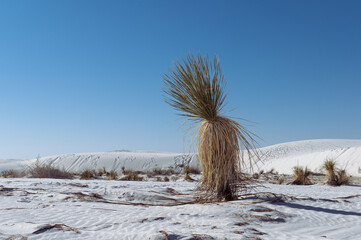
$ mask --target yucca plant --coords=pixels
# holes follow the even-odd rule
[[[337,186],[338,184],[338,180],[336,174],[336,164],[335,160],[331,159],[326,159],[323,164],[322,168],[326,171],[327,183],[328,184],[332,186]]]
[[[203,57],[199,54],[196,56],[190,54],[182,62],[176,61],[175,65],[169,70],[168,74],[163,75],[164,85],[165,101],[174,108],[181,117],[184,117],[186,122],[191,124],[193,130],[199,159],[201,164],[203,176],[202,177],[201,189],[205,194],[206,197],[219,200],[230,200],[235,199],[240,186],[239,181],[241,177],[241,167],[246,165],[246,157],[241,150],[246,150],[251,166],[253,157],[257,156],[256,147],[255,135],[248,131],[245,126],[241,125],[235,120],[225,116],[223,111],[226,97],[224,77],[218,60],[216,56],[211,64],[207,57]]]
[[[297,166],[293,168],[294,176],[294,180],[293,178],[292,184],[297,185],[310,185],[312,184],[309,178],[309,177],[311,174],[311,172],[307,167],[303,168],[299,166]]]
[[[339,186],[341,185],[350,183],[350,179],[347,174],[345,169],[341,170],[336,168],[336,161],[332,159],[326,159],[322,166],[322,168],[326,171],[327,183],[328,184],[332,186]]]

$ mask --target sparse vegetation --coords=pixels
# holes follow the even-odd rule
[[[158,175],[162,175],[165,176],[163,175],[169,176],[176,173],[173,169],[165,169],[155,168],[151,171],[147,171],[146,174],[148,178],[153,177]]]
[[[114,170],[112,170],[108,173],[106,173],[106,179],[109,180],[117,180],[118,178],[118,173]]]
[[[105,175],[107,175],[109,173],[107,172],[105,167],[104,167],[100,169],[98,169],[97,176],[100,176],[98,177]]]
[[[332,159],[326,159],[322,167],[326,172],[327,182],[328,185],[335,186],[339,186],[341,185],[350,183],[350,179],[347,175],[346,170],[341,170],[336,168],[336,161]]]
[[[184,169],[184,173],[193,174],[199,174],[201,173],[199,169],[188,166],[187,165]]]
[[[94,179],[96,175],[95,172],[96,171],[88,170],[83,170],[85,171],[81,172],[80,177],[80,179],[85,180],[87,180]]]
[[[124,173],[127,174],[119,180],[132,181],[143,181],[144,178],[141,176],[139,176],[139,172],[130,170],[125,171],[124,169]]]
[[[189,55],[184,61],[182,65],[178,60],[173,69],[163,76],[164,82],[164,92],[166,96],[166,102],[179,112],[177,113],[198,128],[196,139],[198,154],[203,173],[201,187],[205,197],[211,199],[224,200],[231,200],[236,198],[240,188],[246,186],[239,184],[240,176],[240,163],[244,165],[246,160],[243,154],[240,155],[240,147],[246,150],[250,159],[250,164],[252,164],[251,158],[259,155],[254,151],[255,147],[254,135],[236,121],[222,115],[226,94],[224,89],[225,83],[218,59],[214,58],[213,64],[210,64],[208,58],[203,58],[199,53],[197,56]]]
[[[309,178],[309,177],[311,173],[307,167],[303,168],[299,166],[297,166],[293,168],[294,176],[294,180],[293,178],[292,184],[297,185],[310,185],[312,184]]]
[[[22,171],[9,170],[5,170],[3,171],[2,171],[0,175],[2,176],[0,177],[7,178],[19,178],[24,177],[26,173]]]
[[[339,185],[337,184],[336,167],[336,162],[334,160],[330,159],[326,159],[324,163],[323,164],[323,168],[326,172],[327,182],[327,184],[334,186],[335,186]]]
[[[349,176],[348,177],[347,173],[345,169],[343,170],[338,170],[337,173],[337,181],[338,185],[349,184],[350,184],[351,180]]]
[[[45,178],[64,179],[71,179],[73,178],[73,174],[67,171],[58,169],[59,168],[53,167],[51,163],[47,164],[42,164],[40,163],[40,159],[38,156],[38,158],[34,164],[27,167],[27,174],[32,178]]]

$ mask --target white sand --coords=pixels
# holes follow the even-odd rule
[[[164,235],[158,231],[165,231],[171,239],[193,239],[201,234],[206,239],[252,239],[257,236],[261,239],[337,239],[361,239],[361,188],[356,186],[331,187],[322,185],[305,186],[275,185],[268,184],[263,188],[257,188],[257,196],[249,195],[243,200],[224,203],[202,204],[192,204],[192,192],[196,187],[196,183],[182,182],[134,182],[95,180],[16,179],[0,179],[0,240],[12,236],[24,236],[32,239],[165,239]],[[45,226],[53,226],[58,223],[59,228],[43,229]],[[138,203],[150,205],[134,205]]]

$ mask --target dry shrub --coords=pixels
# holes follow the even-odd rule
[[[89,170],[83,170],[85,171],[81,172],[80,177],[80,179],[85,180],[87,180],[94,179],[96,175],[95,171]]]
[[[293,168],[294,174],[294,178],[292,182],[292,184],[297,185],[310,185],[312,184],[309,178],[307,177],[309,177],[311,173],[307,167],[303,168],[299,166],[297,166]]]
[[[166,175],[163,180],[165,181],[163,182],[169,182],[169,179]]]
[[[151,171],[146,172],[147,177],[153,177],[158,175],[162,175],[169,176],[176,173],[173,169],[165,169],[155,168]]]
[[[252,165],[252,158],[258,155],[255,149],[255,145],[254,135],[236,121],[223,115],[224,102],[226,96],[224,88],[225,84],[224,78],[217,58],[214,58],[213,64],[209,64],[208,57],[203,58],[199,53],[196,57],[190,54],[184,61],[182,65],[178,60],[174,67],[169,73],[163,76],[165,86],[164,91],[166,95],[166,102],[178,111],[179,115],[185,118],[185,121],[193,123],[193,130],[197,133],[195,137],[198,151],[198,156],[201,164],[203,176],[200,188],[206,198],[220,200],[233,200],[237,197],[239,186],[247,187],[239,184],[241,165],[245,165],[246,158],[243,154],[242,149],[246,150],[250,161],[250,165]]]
[[[199,169],[188,166],[187,165],[184,169],[184,173],[193,174],[200,174],[201,172]]]
[[[323,164],[322,168],[326,171],[327,183],[328,184],[332,186],[336,186],[338,185],[337,181],[336,170],[336,162],[334,160],[330,159],[326,159],[324,163]]]
[[[109,180],[117,180],[118,178],[118,174],[115,170],[111,170],[110,172],[106,174],[106,179]]]
[[[350,183],[350,179],[347,174],[345,169],[341,170],[336,168],[336,161],[332,159],[326,159],[322,166],[322,168],[326,171],[327,183],[328,184],[332,186],[339,186],[341,185]]]
[[[350,184],[351,180],[349,176],[347,174],[345,169],[343,170],[338,170],[337,173],[337,182],[339,186],[345,184]]]
[[[52,164],[41,164],[39,159],[39,157],[35,163],[36,164],[30,165],[27,168],[27,172],[31,178],[45,178],[64,179],[71,179],[74,177],[72,173],[69,172],[64,170],[61,170],[52,166]]]
[[[125,176],[120,179],[120,180],[131,181],[143,181],[143,177],[138,175],[139,173],[140,172],[129,170],[127,171],[123,171],[127,174]]]
[[[6,178],[21,178],[25,176],[27,174],[23,171],[7,170],[5,170],[1,172],[1,177]]]
[[[100,176],[99,177],[104,175],[108,175],[108,172],[107,172],[105,167],[98,169],[96,176]]]

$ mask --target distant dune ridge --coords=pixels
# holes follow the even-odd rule
[[[325,159],[330,158],[335,160],[339,168],[346,169],[348,173],[354,176],[361,176],[361,140],[345,140],[324,139],[320,140],[308,140],[283,143],[262,148],[259,149],[261,154],[261,161],[258,162],[255,171],[261,170],[268,171],[272,169],[280,173],[291,174],[293,166],[306,166],[313,171],[318,172]],[[50,163],[57,167],[70,171],[78,172],[87,169],[97,169],[105,167],[108,171],[113,170],[120,172],[123,166],[127,170],[138,170],[142,171],[151,170],[155,168],[172,168],[175,170],[179,170],[185,166],[198,167],[198,161],[195,154],[164,153],[141,151],[113,151],[109,152],[69,154],[45,157],[40,158],[41,163]],[[35,162],[35,158],[31,160],[0,160],[0,171],[11,169],[21,169],[26,165]]]

